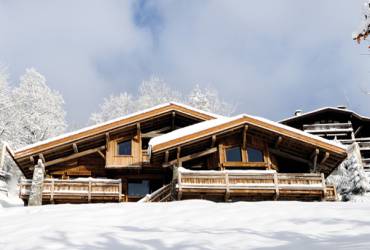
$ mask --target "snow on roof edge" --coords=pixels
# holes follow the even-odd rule
[[[129,114],[112,119],[107,121],[89,126],[73,131],[69,132],[41,141],[25,146],[16,150],[15,149],[15,153],[30,149],[34,147],[46,144],[52,141],[61,139],[90,130],[96,128],[125,119],[144,113],[157,109],[171,105],[176,105],[201,113],[211,116],[215,117],[215,119],[223,118],[224,116],[201,110],[181,103],[175,102],[166,102],[168,103],[163,103],[146,109]]]
[[[224,124],[244,117],[248,118],[252,118],[272,125],[304,136],[338,147],[344,150],[347,148],[338,142],[333,141],[314,135],[308,133],[298,129],[273,121],[261,117],[244,114],[241,114],[236,116],[218,119],[210,120],[198,123],[193,125],[178,129],[166,134],[152,138],[149,142],[150,152],[154,146],[186,136],[196,132],[205,130],[209,128]]]
[[[368,117],[361,115],[354,111],[350,109],[343,109],[336,107],[327,106],[325,107],[318,108],[308,112],[302,113],[301,115],[295,116],[294,115],[290,117],[283,119],[277,122],[279,122],[280,123],[289,121],[294,119],[300,117],[312,114],[316,112],[319,112],[327,109],[331,109],[339,111],[352,113],[359,117],[363,119],[370,120],[370,117]]]

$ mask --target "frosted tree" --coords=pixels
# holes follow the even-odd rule
[[[90,123],[96,124],[128,114],[134,112],[137,108],[134,101],[132,96],[126,92],[122,93],[117,96],[111,95],[109,98],[105,98],[103,103],[100,107],[100,108],[99,112],[93,113],[90,118]]]
[[[231,115],[234,111],[234,107],[230,104],[220,99],[218,92],[215,89],[205,88],[202,89],[199,85],[196,85],[189,94],[187,102],[189,105],[202,110],[219,114],[226,115]]]
[[[63,97],[57,92],[52,90],[47,86],[45,77],[31,67],[30,69],[26,69],[26,73],[20,78],[20,85],[12,91],[12,95],[15,118],[12,125],[12,129],[18,134],[14,138],[14,146],[18,147],[34,143],[60,134],[65,131],[66,125]]]
[[[14,115],[12,111],[12,107],[11,92],[10,88],[8,84],[8,76],[5,68],[0,68],[0,140],[5,141],[9,141],[12,137],[12,132],[11,128],[12,118],[14,118]]]
[[[363,6],[362,13],[362,18],[363,18],[361,23],[357,30],[353,33],[353,39],[360,43],[362,39],[365,41],[370,32],[370,0],[366,2],[365,2]]]
[[[137,107],[139,110],[147,108],[152,107],[159,104],[174,101],[181,102],[181,93],[170,88],[164,80],[157,77],[153,76],[148,80],[143,81],[139,87],[139,93]]]
[[[125,92],[117,96],[113,95],[105,99],[98,112],[94,113],[90,116],[90,123],[96,124],[134,112],[155,106],[160,104],[174,101],[177,102],[183,102],[189,105],[202,110],[225,115],[231,115],[234,110],[233,106],[222,100],[219,96],[217,91],[209,88],[201,88],[197,84],[186,99],[182,98],[183,95],[179,92],[173,89],[163,80],[158,77],[153,76],[148,80],[144,80],[139,87],[137,98]]]

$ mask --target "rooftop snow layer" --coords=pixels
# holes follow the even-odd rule
[[[243,117],[255,119],[268,124],[290,131],[294,133],[302,135],[317,140],[321,141],[325,143],[339,147],[345,150],[346,146],[343,145],[338,142],[325,139],[321,137],[307,133],[303,131],[290,127],[286,125],[263,118],[244,114],[236,116],[220,118],[212,120],[201,122],[190,126],[175,130],[169,133],[153,138],[149,141],[149,145],[150,149],[155,146],[173,140],[201,131],[239,119]]]
[[[110,120],[105,122],[90,126],[74,131],[67,133],[62,134],[58,136],[54,137],[32,144],[26,146],[19,149],[17,149],[15,153],[23,151],[31,148],[49,143],[49,142],[61,139],[77,134],[97,128],[118,121],[132,117],[164,107],[171,105],[171,104],[183,107],[193,111],[197,112],[218,118],[223,118],[224,116],[219,115],[204,111],[201,110],[187,105],[175,102],[168,102],[170,103],[165,103],[140,111],[123,116]]]

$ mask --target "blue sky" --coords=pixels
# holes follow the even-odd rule
[[[217,88],[224,99],[237,105],[237,113],[251,113],[275,120],[290,116],[297,108],[306,111],[322,106],[344,104],[365,115],[370,115],[370,97],[361,92],[361,88],[370,88],[370,69],[367,43],[358,45],[351,40],[351,33],[359,26],[361,10],[364,0],[328,0],[296,1],[292,0],[238,1],[197,1],[193,0],[123,1],[18,1],[0,0],[0,62],[8,67],[12,83],[16,83],[26,67],[34,67],[46,76],[50,86],[62,93],[66,102],[67,118],[72,123],[86,124],[89,114],[97,110],[104,97],[124,91],[134,92],[143,79],[147,79],[153,74],[161,76],[174,88],[187,92],[196,84]]]

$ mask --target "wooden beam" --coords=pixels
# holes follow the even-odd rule
[[[246,148],[247,140],[247,135],[248,125],[245,125],[243,131],[243,142],[242,147],[245,151]]]
[[[165,161],[164,159],[166,165],[167,163],[168,165],[169,155],[169,151],[167,151],[169,150],[165,151]]]
[[[76,143],[74,143],[72,144],[74,152],[74,153],[78,153],[78,147]]]
[[[107,133],[105,133],[106,140],[106,144],[105,149],[106,147],[106,153],[109,149],[109,147],[110,135],[108,131]]]
[[[330,157],[330,153],[329,152],[325,152],[324,158],[320,161],[320,164],[324,164],[329,157]]]
[[[177,167],[180,167],[181,162],[180,159],[181,147],[177,147],[177,160],[176,158],[177,162]]]
[[[167,127],[166,127],[156,130],[145,133],[142,133],[142,138],[152,138],[163,134],[163,132],[170,131],[171,129],[171,127],[169,126]]]
[[[363,125],[360,125],[356,130],[354,133],[354,134],[356,137],[359,132],[363,127]]]
[[[194,153],[193,154],[181,157],[178,159],[173,160],[168,162],[168,165],[172,165],[178,162],[182,163],[183,162],[195,159],[201,157],[217,152],[217,147],[213,147],[213,148],[208,149],[200,152]]]
[[[173,111],[172,113],[171,130],[174,130],[175,128],[175,119],[176,113]]]
[[[106,159],[105,155],[103,154],[101,150],[98,150],[97,153],[104,159]]]
[[[279,148],[279,147],[283,140],[282,136],[279,136],[276,141],[274,146],[275,148]]]
[[[212,138],[211,144],[211,148],[213,148],[215,146],[216,140],[216,135],[213,135]]]
[[[51,161],[45,162],[45,167],[51,166],[54,165],[67,161],[82,157],[90,154],[96,153],[101,150],[104,150],[105,148],[105,146],[101,146],[103,147],[100,147],[83,151],[64,157],[56,159]]]
[[[304,163],[310,166],[312,166],[312,162],[309,160],[296,156],[290,154],[277,149],[270,148],[269,151],[273,154],[283,157],[299,162]]]

